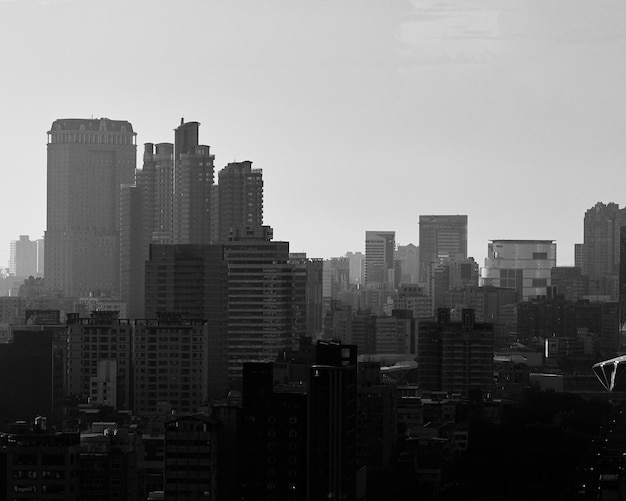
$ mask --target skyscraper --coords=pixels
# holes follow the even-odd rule
[[[419,217],[419,246],[420,282],[426,281],[428,266],[442,259],[461,256],[461,260],[467,258],[467,226],[468,220],[467,215],[424,215]]]
[[[135,173],[135,184],[122,187],[120,214],[121,225],[120,238],[121,272],[121,296],[129,305],[129,312],[132,318],[142,316],[144,270],[143,263],[147,260],[150,244],[207,244],[211,243],[212,205],[214,174],[214,159],[209,146],[198,144],[200,123],[181,120],[180,126],[175,129],[175,143],[144,144],[143,168]]]
[[[19,240],[11,241],[10,246],[10,252],[9,271],[13,276],[22,277],[37,276],[38,266],[38,242],[30,240],[28,235],[20,235]]]
[[[48,133],[47,188],[47,228],[45,234],[45,277],[48,288],[61,291],[68,296],[86,296],[93,292],[119,293],[119,194],[121,185],[132,183],[136,164],[136,136],[130,123],[103,118],[99,119],[56,119]]]
[[[263,225],[263,182],[261,169],[252,169],[252,161],[230,163],[218,173],[218,215],[217,219],[218,223],[217,239],[221,242],[227,241],[232,232],[238,229],[259,228]]]
[[[614,203],[605,204],[598,202],[594,207],[586,211],[584,219],[584,239],[582,257],[582,272],[589,277],[589,293],[595,295],[608,295],[613,300],[617,300],[618,296],[620,249],[620,227],[626,224],[626,209],[620,209],[618,204]]]
[[[394,287],[394,267],[395,245],[395,231],[366,231],[365,252],[365,284],[377,283],[380,284],[390,284]]]

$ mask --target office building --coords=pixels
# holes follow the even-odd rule
[[[135,133],[130,122],[103,119],[66,119],[56,120],[48,133],[47,192],[47,223],[45,235],[45,272],[46,284],[49,289],[62,292],[65,296],[87,296],[91,293],[98,294],[104,292],[114,295],[119,294],[120,251],[119,244],[119,197],[121,185],[133,183],[136,163]]]
[[[267,228],[253,235],[248,234],[224,244],[224,258],[228,267],[228,362],[229,380],[235,387],[241,384],[243,363],[248,362],[275,360],[280,352],[297,350],[299,339],[306,334],[307,316],[307,263],[290,261],[289,242],[270,241],[271,234]]]
[[[219,172],[217,189],[218,197],[218,213],[217,218],[218,222],[217,241],[226,243],[236,229],[257,228],[263,227],[263,182],[261,169],[253,169],[251,161],[230,163]]]
[[[332,342],[319,341],[316,347],[316,363],[310,368],[309,389],[308,420],[309,431],[308,438],[308,491],[310,500],[327,499],[342,499],[353,501],[357,499],[357,353],[356,346]]]
[[[618,204],[612,203],[605,204],[598,202],[595,206],[587,210],[584,219],[584,240],[582,252],[582,274],[589,276],[589,294],[594,295],[607,295],[613,300],[618,300],[619,292],[620,233],[620,228],[626,224],[626,209],[620,209]]]
[[[31,276],[38,277],[38,252],[39,246],[38,241],[31,241],[28,235],[20,235],[19,240],[11,241],[10,246],[9,273],[14,276],[27,278]]]
[[[146,264],[146,316],[155,317],[159,313],[178,312],[185,318],[207,319],[209,334],[209,381],[221,381],[227,357],[229,383],[235,387],[241,386],[242,363],[250,361],[274,360],[279,353],[296,349],[300,338],[307,330],[307,305],[319,304],[321,300],[310,297],[314,292],[321,293],[321,284],[308,283],[307,273],[311,264],[300,259],[290,260],[289,243],[271,241],[271,230],[265,228],[254,233],[247,232],[224,244],[207,245],[151,246],[150,259]],[[209,387],[209,396],[224,396],[214,393]],[[218,371],[211,376],[212,369]]]
[[[420,281],[424,282],[427,275],[427,269],[432,263],[436,263],[445,258],[459,257],[463,259],[467,259],[467,231],[468,219],[467,215],[424,215],[419,217],[419,263]]]
[[[582,274],[582,269],[576,266],[572,267],[555,266],[551,271],[551,286],[554,294],[563,296],[566,300],[573,301],[577,301],[588,295],[589,283],[588,276]]]
[[[419,278],[419,248],[413,244],[409,244],[407,245],[398,245],[395,256],[396,264],[399,274],[399,284],[406,284],[417,283]]]
[[[240,477],[240,499],[253,500],[279,499],[307,501],[307,395],[305,391],[274,391],[274,363],[245,363],[243,369],[243,403],[241,411],[239,471]]]
[[[68,394],[80,398],[83,402],[100,394],[101,401],[96,402],[101,405],[108,405],[120,410],[131,409],[132,401],[132,325],[127,319],[119,319],[115,312],[93,312],[89,318],[82,318],[77,314],[69,314],[67,320],[67,340]],[[114,399],[108,394],[98,392],[97,387],[102,390],[114,384]],[[93,393],[92,388],[97,388]]]
[[[556,266],[556,243],[551,240],[492,240],[488,245],[488,254],[481,272],[481,285],[491,285],[496,287],[509,288],[516,290],[521,300],[528,300],[529,298],[547,295],[551,277],[551,269]]]
[[[192,501],[204,499],[217,499],[217,472],[218,434],[219,422],[212,417],[199,413],[179,417],[166,423],[165,430],[165,449],[164,488],[165,500],[173,499],[181,501]]]
[[[51,425],[58,426],[62,424],[63,399],[65,398],[65,338],[52,328],[39,331],[28,331],[26,327],[14,329],[12,342],[0,344],[0,422],[9,422],[17,420],[30,420],[40,415],[48,416]]]
[[[208,379],[207,393],[209,398],[223,397],[227,392],[226,374],[227,364],[228,278],[223,246],[219,245],[151,245],[149,259],[146,263],[145,294],[145,306],[146,318],[153,319],[169,314],[177,314],[181,319],[206,320],[207,336],[205,350],[208,357],[207,375]]]
[[[418,322],[418,380],[422,390],[443,391],[451,394],[456,393],[467,399],[475,393],[485,397],[491,394],[493,385],[493,330],[491,324],[475,322],[473,310],[463,310],[461,322],[453,322],[450,318],[450,311],[446,309],[439,309],[436,321]]]
[[[194,412],[207,401],[209,354],[208,326],[206,320],[184,320],[178,315],[161,315],[159,319],[149,320],[136,320],[134,327],[134,412],[138,415],[158,415],[158,407],[164,403],[168,403],[174,413],[181,414]]]
[[[395,233],[394,231],[367,231],[365,243],[365,257],[364,266],[365,284],[378,284],[382,286],[394,287]]]

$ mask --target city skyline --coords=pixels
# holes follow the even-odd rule
[[[583,242],[583,214],[597,202],[626,204],[619,182],[626,148],[622,135],[626,104],[621,88],[626,75],[625,6],[617,1],[596,2],[556,0],[539,4],[528,1],[481,1],[468,6],[460,1],[320,4],[291,6],[272,1],[265,3],[190,2],[184,5],[161,1],[127,4],[47,0],[15,2],[0,1],[0,41],[12,50],[3,55],[6,78],[0,103],[5,111],[0,129],[5,148],[5,191],[0,208],[5,215],[0,233],[0,263],[9,263],[9,242],[23,235],[40,239],[46,226],[46,133],[55,119],[101,117],[132,122],[138,143],[170,141],[179,118],[202,123],[204,141],[216,155],[216,169],[248,159],[263,172],[265,187],[264,220],[274,228],[276,239],[290,241],[292,250],[324,259],[363,249],[363,234],[373,230],[395,231],[398,245],[418,244],[419,214],[468,214],[468,252],[482,267],[490,239],[552,239],[557,243],[559,265],[574,264],[574,243]],[[108,36],[93,36],[94,26],[106,25]],[[162,72],[167,63],[175,70]]]

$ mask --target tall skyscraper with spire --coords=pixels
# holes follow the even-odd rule
[[[47,287],[52,290],[57,290],[69,296],[84,296],[103,293],[115,295],[119,294],[119,215],[120,185],[133,183],[136,163],[136,135],[130,122],[102,119],[60,119],[55,121],[48,133],[47,156],[47,223],[45,235],[45,276]]]

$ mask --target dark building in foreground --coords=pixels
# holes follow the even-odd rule
[[[240,499],[261,501],[270,499],[281,500],[306,501],[308,492],[306,475],[307,455],[307,395],[304,391],[282,392],[273,390],[273,363],[246,363],[243,367],[243,403],[240,433]]]
[[[35,430],[25,424],[15,425],[5,433],[0,434],[0,468],[3,473],[0,477],[0,498],[8,500],[34,500],[71,501],[79,499],[79,461],[80,439],[78,433],[54,432],[46,429],[45,418],[39,418]]]
[[[308,442],[308,484],[309,500],[330,499],[344,499],[350,501],[358,499],[357,472],[357,351],[355,345],[343,345],[338,342],[320,342],[316,346],[316,363],[310,368],[308,420],[309,429]]]
[[[65,394],[64,380],[65,374],[65,340],[53,331],[14,331],[12,343],[0,344],[0,422],[14,421],[20,419],[29,421],[40,415],[49,416],[50,424],[60,425],[62,417],[62,405]]]
[[[164,488],[166,500],[191,501],[207,499],[216,499],[217,487],[217,457],[218,443],[217,439],[219,422],[214,419],[203,414],[194,414],[180,417],[166,423],[165,434],[165,449]]]
[[[451,322],[449,309],[439,309],[436,322],[420,321],[418,327],[418,380],[422,390],[440,391],[459,394],[466,398],[479,393],[484,397],[492,393],[493,385],[493,328],[491,324],[474,322],[474,310],[463,310],[461,322]]]

